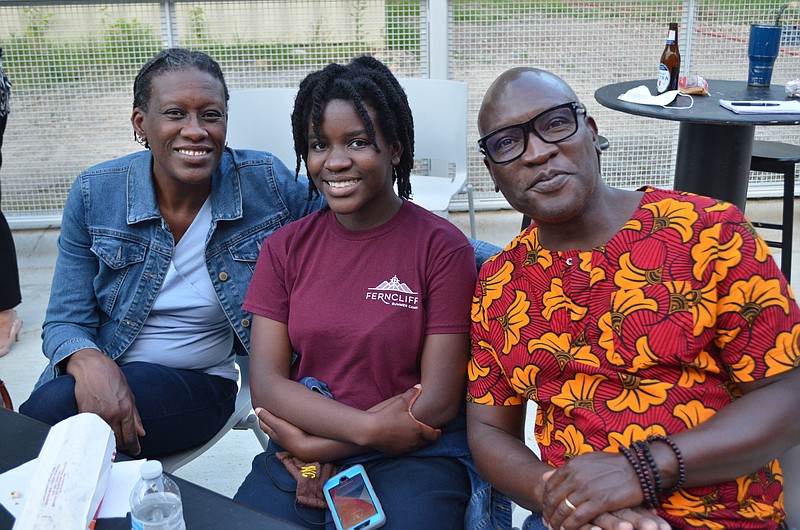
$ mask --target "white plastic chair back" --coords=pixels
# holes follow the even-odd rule
[[[467,187],[467,84],[458,81],[422,78],[401,78],[400,82],[406,93],[413,114],[415,137],[415,160],[430,160],[430,175],[411,174],[412,200],[428,210],[446,216],[452,198],[462,192],[468,193],[472,229],[474,238],[474,207],[471,187]],[[450,164],[455,166],[454,171],[450,171]]]
[[[253,149],[267,151],[279,158],[289,169],[294,170],[296,165],[291,125],[291,115],[298,88],[266,88],[235,90],[230,92],[227,142],[230,147],[236,149]],[[301,166],[301,173],[306,172]]]
[[[428,210],[446,217],[451,199],[462,191],[468,193],[471,235],[476,238],[474,201],[471,186],[467,185],[467,84],[455,81],[415,78],[403,78],[400,82],[406,92],[413,115],[415,127],[415,159],[431,161],[430,175],[411,174],[413,201]],[[248,148],[271,152],[291,169],[295,169],[296,163],[291,127],[291,115],[297,88],[259,88],[230,91],[227,145],[233,148]],[[453,175],[449,170],[450,163],[456,165]],[[301,165],[301,173],[305,173],[305,168]]]

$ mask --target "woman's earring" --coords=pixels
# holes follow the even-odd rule
[[[137,133],[134,133],[135,141],[146,148],[147,149],[149,149],[149,145],[145,137]]]
[[[499,187],[495,184],[495,185],[494,189],[496,193],[500,192],[500,191]]]

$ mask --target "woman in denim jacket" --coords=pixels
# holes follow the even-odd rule
[[[241,308],[263,239],[274,230],[319,208],[323,201],[308,198],[308,185],[269,153],[233,150],[225,147],[228,92],[219,64],[203,53],[170,48],[161,52],[142,67],[135,81],[132,122],[136,139],[149,149],[100,164],[81,173],[73,185],[64,208],[59,251],[43,333],[43,350],[50,363],[20,412],[52,424],[79,412],[96,412],[114,429],[118,451],[148,457],[177,452],[207,441],[220,429],[233,411],[237,389],[235,353],[248,354],[251,316]]]

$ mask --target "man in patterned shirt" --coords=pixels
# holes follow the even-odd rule
[[[478,119],[484,161],[497,187],[514,208],[530,217],[534,222],[482,268],[473,300],[468,395],[468,431],[471,450],[482,475],[522,506],[542,515],[551,528],[578,529],[589,523],[605,528],[678,528],[781,528],[785,519],[779,455],[800,442],[800,422],[792,420],[800,400],[800,309],[766,246],[736,207],[714,199],[650,188],[634,191],[612,188],[601,179],[597,127],[573,91],[561,78],[540,70],[519,67],[503,73],[486,92]],[[525,445],[523,433],[527,399],[538,405],[535,432],[541,459]]]

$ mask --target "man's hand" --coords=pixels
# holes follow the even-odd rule
[[[604,452],[594,452],[580,455],[570,460],[563,466],[544,475],[545,485],[542,507],[543,517],[552,528],[563,528],[567,530],[577,530],[588,524],[595,522],[596,518],[627,508],[636,509],[643,504],[643,495],[636,473],[623,455]],[[648,517],[642,518],[637,516],[635,520],[645,526],[617,526],[615,521],[606,517],[603,525],[612,524],[609,528],[621,530],[636,528],[647,530],[658,528],[647,523]]]
[[[75,397],[79,412],[92,412],[103,418],[115,433],[117,451],[124,451],[137,456],[141,450],[138,437],[146,435],[135,404],[135,399],[120,368],[112,359],[95,349],[84,349],[76,352],[70,357],[66,368],[67,372],[75,378]]]

